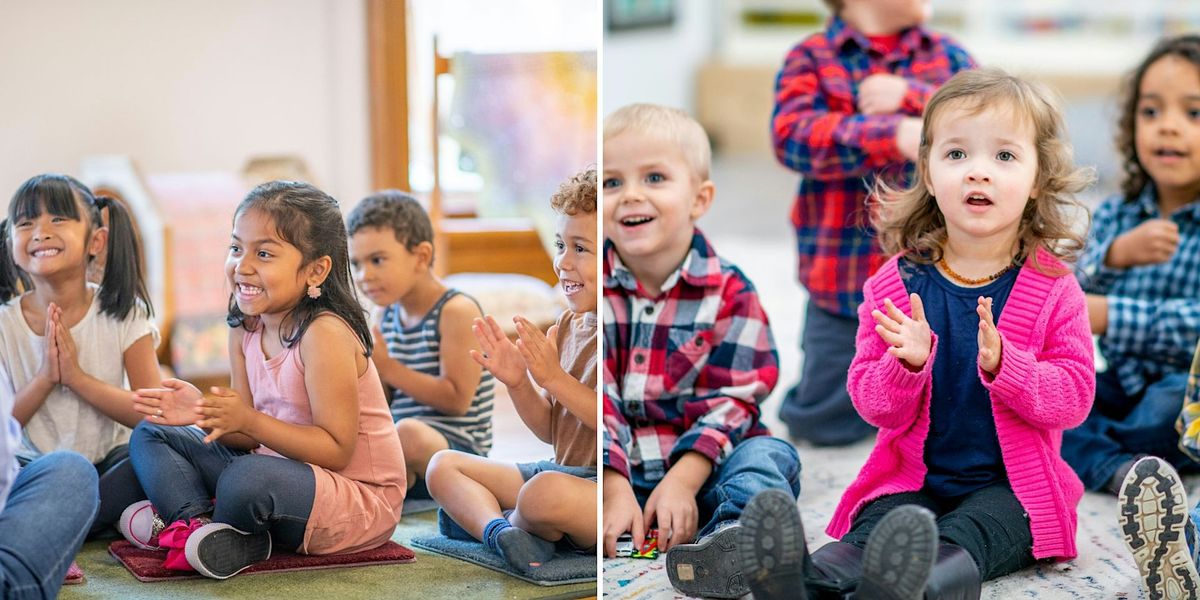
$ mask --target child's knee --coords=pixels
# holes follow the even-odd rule
[[[564,496],[567,480],[573,476],[562,473],[550,471],[538,473],[531,478],[522,486],[517,499],[517,509],[525,520],[540,523],[558,523],[565,514],[573,510],[569,502],[564,502]]]
[[[463,464],[466,457],[464,453],[451,450],[440,450],[432,455],[425,473],[426,484],[432,493],[435,486],[440,487],[453,479],[456,474],[460,474],[463,469]]]

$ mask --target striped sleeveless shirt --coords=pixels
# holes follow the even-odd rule
[[[484,369],[467,413],[461,416],[447,415],[418,402],[402,390],[397,389],[393,393],[390,406],[393,419],[416,418],[437,430],[449,440],[473,449],[479,456],[485,456],[492,448],[492,415],[494,403],[494,378],[490,371]],[[411,327],[405,328],[401,320],[402,309],[398,303],[388,306],[385,310],[380,327],[390,357],[418,372],[434,376],[440,376],[440,316],[445,303],[455,296],[462,295],[478,305],[475,299],[457,290],[450,289],[438,300],[421,321]],[[467,352],[464,348],[449,351]]]

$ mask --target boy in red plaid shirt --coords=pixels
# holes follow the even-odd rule
[[[846,375],[855,353],[856,313],[865,280],[883,263],[883,255],[867,222],[867,200],[873,177],[910,178],[919,142],[923,108],[936,89],[958,71],[975,67],[972,58],[951,39],[922,27],[929,15],[929,0],[825,0],[834,14],[826,30],[808,37],[789,52],[777,80],[772,135],[778,161],[803,175],[791,215],[797,237],[799,280],[809,293],[801,345],[805,359],[800,381],[788,391],[779,414],[792,437],[821,445],[841,445],[855,442],[873,432],[852,407],[846,387]]]
[[[606,119],[604,131],[604,228],[607,238],[604,254],[604,543],[606,556],[615,556],[615,538],[628,531],[639,549],[648,530],[657,525],[659,549],[666,550],[668,577],[677,591],[694,596],[736,598],[748,593],[736,551],[742,509],[756,493],[768,489],[787,490],[793,499],[799,494],[799,460],[793,446],[772,436],[759,422],[759,403],[771,392],[778,378],[777,356],[766,315],[749,280],[734,266],[720,259],[694,223],[710,207],[715,189],[709,178],[710,146],[702,127],[680,110],[638,103],[621,109]]]

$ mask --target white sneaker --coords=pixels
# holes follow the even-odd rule
[[[244,532],[226,523],[210,523],[195,530],[186,541],[185,554],[187,561],[196,571],[205,576],[216,579],[226,579],[256,563],[271,557],[272,541],[269,532],[251,533]]]
[[[1165,461],[1153,456],[1143,458],[1136,462],[1126,476],[1119,494],[1120,526],[1126,543],[1140,571],[1145,588],[1152,598],[1196,598],[1200,589],[1200,578],[1194,557],[1188,543],[1189,534],[1194,535],[1194,529],[1190,520],[1184,487],[1176,471]]]
[[[166,524],[147,499],[128,506],[123,512],[117,524],[117,528],[127,541],[140,548],[150,550],[159,550],[158,537]]]

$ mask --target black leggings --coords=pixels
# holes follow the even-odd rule
[[[1019,570],[1036,563],[1032,553],[1032,534],[1024,509],[1006,482],[984,488],[960,498],[950,499],[936,497],[925,491],[895,494],[881,497],[867,504],[856,517],[850,530],[840,541],[864,548],[871,531],[888,512],[897,507],[908,504],[915,504],[929,509],[936,517],[940,541],[964,548],[974,559],[984,582]]]

